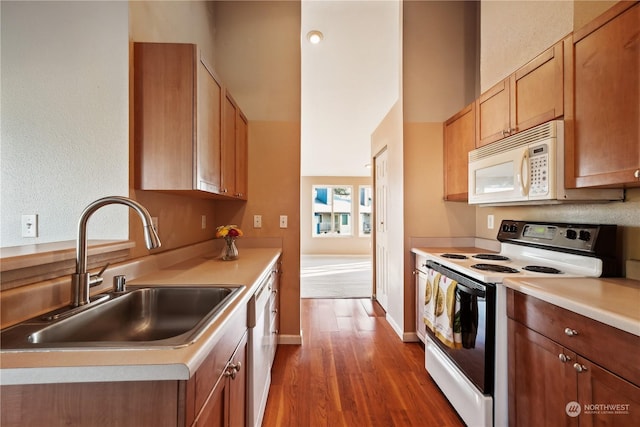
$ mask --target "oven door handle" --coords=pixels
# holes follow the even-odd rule
[[[477,289],[471,288],[460,283],[457,283],[457,289],[458,289],[463,292],[470,295],[482,298],[486,298],[486,292]]]

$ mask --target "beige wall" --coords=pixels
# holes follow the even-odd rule
[[[218,203],[216,214],[220,224],[238,224],[244,232],[246,238],[279,238],[282,242],[283,253],[280,298],[281,309],[279,329],[283,342],[295,342],[300,333],[300,207],[299,202],[300,180],[300,122],[288,122],[251,121],[249,125],[249,200],[245,203]],[[253,216],[257,214],[262,215],[262,229],[253,229]],[[288,215],[288,228],[282,230],[279,226],[279,215]],[[237,244],[240,251],[245,243],[241,238]]]
[[[404,112],[402,157],[403,183],[399,191],[403,191],[402,210],[402,225],[403,246],[398,249],[403,254],[403,258],[393,260],[400,263],[398,272],[399,276],[395,291],[402,294],[401,306],[402,314],[393,313],[397,323],[402,325],[405,332],[413,331],[415,314],[414,303],[415,299],[410,251],[410,238],[415,237],[466,237],[475,235],[475,209],[464,203],[443,202],[443,133],[442,122],[476,98],[478,94],[478,76],[476,34],[478,11],[476,2],[404,2],[403,52],[403,106]]]
[[[359,236],[360,224],[360,217],[358,209],[359,186],[372,185],[372,177],[337,177],[333,176],[327,177],[313,177],[303,176],[301,180],[300,197],[301,227],[300,231],[301,241],[301,254],[371,254],[371,235],[365,236]],[[312,213],[313,196],[312,189],[314,185],[344,185],[351,186],[353,191],[352,218],[352,235],[334,237],[312,236],[313,211]]]
[[[608,0],[604,1],[594,0],[580,0],[574,2],[573,30],[578,30],[596,17],[598,16],[615,4],[619,0]]]
[[[482,44],[481,55],[484,65],[482,72],[483,89],[487,89],[485,83],[493,80],[492,76],[506,76],[541,51],[550,46],[564,34],[551,33],[555,38],[550,39],[546,35],[550,23],[555,21],[548,14],[563,15],[554,19],[560,19],[564,28],[568,19],[569,27],[567,33],[581,27],[617,2],[588,1],[568,2],[545,2],[544,7],[535,7],[531,4],[515,5],[511,2],[502,2],[482,1]],[[501,219],[517,219],[582,223],[593,223],[616,224],[621,226],[621,255],[623,259],[640,259],[640,189],[631,189],[626,192],[625,202],[619,202],[604,204],[582,204],[555,206],[486,208],[478,207],[476,213],[476,232],[479,237],[495,238],[496,230],[487,229],[487,215],[494,214],[497,225]],[[523,53],[523,57],[517,61],[506,63],[500,59],[503,51]],[[529,38],[518,32],[526,30],[531,32]],[[507,15],[509,22],[504,22]]]
[[[412,237],[475,237],[475,208],[463,202],[449,202],[443,200],[443,124],[439,123],[404,123],[405,207],[405,241],[404,253],[409,254],[411,250],[410,242]],[[411,331],[414,324],[415,312],[413,308],[414,295],[408,296],[404,314],[406,329]],[[413,291],[412,258],[408,256],[405,260],[404,281],[409,285],[405,287]]]
[[[201,48],[205,57],[213,58],[215,54],[214,47],[214,29],[213,10],[207,1],[181,2],[133,1],[129,3],[130,41],[195,43]],[[159,235],[163,246],[158,252],[176,248],[214,238],[216,221],[215,216],[215,208],[217,201],[145,191],[138,191],[131,188],[130,192],[132,197],[144,205],[154,217],[158,217]],[[147,255],[139,218],[130,215],[130,237],[138,243],[132,252],[132,258]],[[134,168],[135,162],[133,144],[130,144],[130,168],[129,183],[132,188],[134,182]],[[133,141],[133,108],[130,106],[131,128],[130,141]],[[206,215],[206,229],[201,228],[201,216]],[[133,101],[132,94],[129,100]]]
[[[482,0],[480,8],[481,23],[480,44],[481,48],[480,61],[480,70],[481,92],[485,91],[536,56],[572,31],[573,13],[573,2],[569,1],[546,0],[536,1],[504,1]]]
[[[443,122],[477,97],[479,93],[479,73],[475,64],[477,60],[478,42],[476,30],[478,22],[478,3],[474,1],[404,1],[403,24],[403,86],[404,122]]]
[[[262,238],[275,237],[282,239],[283,255],[281,294],[280,338],[282,342],[297,342],[300,338],[300,286],[299,277],[300,261],[300,72],[300,2],[270,1],[224,1],[215,3],[215,68],[249,119],[249,178],[248,199],[246,203],[217,203],[216,216],[219,223],[237,223],[245,232],[246,236]],[[263,228],[253,229],[253,215],[262,215]],[[288,229],[279,229],[279,215],[288,215]],[[241,251],[243,243],[241,239],[238,246]]]
[[[2,1],[0,5],[1,15],[1,62],[2,113],[0,117],[0,181],[2,188],[0,208],[0,246],[7,247],[74,240],[77,235],[77,222],[84,208],[91,202],[106,195],[128,195],[129,118],[128,114],[129,88],[127,79],[129,58],[128,39],[128,7],[126,2]],[[92,216],[88,233],[91,239],[127,239],[129,235],[127,223],[128,209],[109,205]],[[38,214],[38,237],[23,238],[21,231],[21,214]]]
[[[387,319],[399,335],[404,331],[403,319],[405,292],[403,267],[405,258],[404,254],[403,241],[400,237],[404,235],[404,201],[403,152],[402,103],[398,102],[392,108],[372,135],[372,142],[371,151],[374,159],[372,171],[374,175],[374,195],[375,193],[375,157],[385,150],[387,157],[387,182],[388,186],[387,203],[387,224],[388,242],[387,251],[388,255],[387,276],[388,280]],[[373,244],[374,263],[376,250],[374,237]],[[374,214],[374,231],[375,229],[376,219]]]
[[[298,2],[267,1],[173,2],[131,2],[131,31],[133,40],[186,42],[196,43],[201,46],[220,77],[249,120],[248,143],[249,175],[248,202],[215,201],[139,191],[134,196],[159,217],[160,236],[163,242],[163,250],[186,245],[214,237],[216,225],[235,223],[246,233],[245,245],[257,243],[254,238],[277,238],[283,245],[283,272],[280,298],[282,306],[280,331],[285,340],[295,341],[300,334],[299,284],[300,220],[299,192],[300,188],[300,6]],[[131,220],[131,231],[138,242],[143,240],[138,224]],[[256,213],[263,216],[262,229],[253,229],[253,217]],[[278,215],[288,215],[288,229],[279,229]],[[201,215],[207,215],[207,230],[200,230]],[[242,238],[237,245],[242,250]]]

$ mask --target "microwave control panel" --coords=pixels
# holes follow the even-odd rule
[[[531,196],[539,196],[549,194],[549,149],[547,144],[542,144],[540,145],[529,148],[530,187],[529,194]]]

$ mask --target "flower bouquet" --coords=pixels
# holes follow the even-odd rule
[[[238,255],[238,250],[235,244],[236,238],[241,237],[243,234],[242,230],[235,225],[224,225],[216,228],[216,238],[225,238],[225,244],[222,251],[221,256],[221,260],[232,260],[237,259]]]

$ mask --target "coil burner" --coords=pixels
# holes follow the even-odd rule
[[[509,258],[503,255],[493,254],[477,254],[472,256],[474,258],[482,260],[503,261],[507,261],[510,259]]]
[[[492,264],[475,264],[470,267],[480,270],[502,273],[518,273],[518,270],[513,268],[502,265]]]
[[[460,254],[444,253],[446,254],[442,254],[441,257],[446,258],[453,259],[457,259],[461,260],[464,259],[468,259],[468,257],[464,255]]]
[[[523,270],[540,273],[555,274],[562,274],[562,271],[555,268],[542,266],[532,265],[528,266],[523,267]]]

